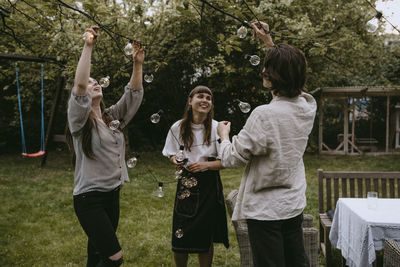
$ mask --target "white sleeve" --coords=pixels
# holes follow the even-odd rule
[[[168,132],[164,147],[162,151],[162,153],[165,157],[169,157],[174,155],[178,152],[180,145],[178,142],[179,135],[179,131],[180,127],[178,126],[178,122],[177,122],[172,125]]]
[[[220,146],[220,156],[222,163],[223,167],[237,168],[243,165],[248,163],[252,156],[261,155],[267,153],[267,145],[265,131],[262,127],[260,121],[259,115],[256,110],[252,112],[243,128],[238,135],[232,138],[232,144],[230,141],[226,140],[223,141]]]

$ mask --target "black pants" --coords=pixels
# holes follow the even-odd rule
[[[254,265],[256,267],[301,267],[309,266],[309,261],[304,248],[302,226],[303,214],[296,216],[296,217],[284,220],[270,221],[263,221],[248,219],[247,221],[249,237],[250,242],[253,255]]]
[[[121,250],[116,234],[119,218],[119,187],[115,190],[110,192],[104,192],[94,191],[74,196],[74,206],[75,212],[82,227],[88,237],[88,243],[87,252],[88,254],[87,267],[101,266],[102,261],[106,262],[109,257]]]

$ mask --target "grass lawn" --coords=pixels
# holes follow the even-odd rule
[[[39,168],[40,159],[24,159],[17,155],[0,155],[0,213],[0,266],[85,266],[86,256],[86,237],[75,216],[72,204],[73,170],[68,153],[64,151],[51,151],[45,168]],[[125,185],[121,192],[121,213],[118,234],[124,254],[125,266],[173,266],[173,262],[170,243],[173,203],[176,184],[174,180],[174,168],[159,152],[142,153],[137,166],[130,170],[131,183]],[[318,200],[317,169],[356,171],[400,171],[400,157],[319,157],[315,155],[306,155],[304,159],[306,167],[308,188],[307,193],[308,204],[304,212],[315,216],[314,223],[317,227]],[[239,266],[240,262],[238,246],[232,224],[228,223],[231,248],[226,250],[222,245],[215,245],[214,266]],[[239,187],[243,169],[225,170],[221,172],[225,197],[232,190]],[[172,182],[164,185],[165,197],[160,199],[151,195],[158,185],[148,170],[149,168],[159,180]],[[191,255],[188,266],[197,266],[197,257]]]

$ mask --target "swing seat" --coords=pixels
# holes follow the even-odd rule
[[[33,153],[22,153],[22,156],[27,157],[33,158],[37,157],[41,157],[41,156],[45,155],[45,151],[41,150],[39,152]]]

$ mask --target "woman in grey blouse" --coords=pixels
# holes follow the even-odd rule
[[[123,263],[122,251],[116,235],[119,217],[119,191],[123,183],[129,181],[128,174],[125,163],[125,142],[122,130],[134,116],[140,105],[143,97],[142,78],[142,66],[144,59],[144,50],[140,48],[140,42],[134,42],[135,48],[133,55],[133,71],[129,82],[125,87],[124,94],[117,103],[106,109],[104,108],[102,88],[96,80],[90,77],[91,54],[97,40],[98,26],[92,26],[86,33],[85,44],[76,71],[74,85],[68,105],[68,123],[70,131],[66,136],[74,151],[75,158],[74,191],[74,209],[80,223],[88,237],[87,253],[88,252],[87,266],[119,266]],[[119,127],[110,127],[111,121],[119,123]]]
[[[218,133],[222,141],[220,149],[222,165],[226,167],[236,167],[247,165],[242,178],[232,218],[234,221],[243,220],[247,221],[250,242],[255,266],[309,266],[308,260],[304,250],[301,224],[303,219],[302,214],[303,210],[306,205],[306,183],[304,166],[302,158],[307,144],[308,136],[312,130],[316,109],[316,103],[313,97],[303,91],[306,77],[306,60],[303,53],[297,48],[284,44],[274,45],[271,38],[268,25],[262,22],[257,22],[252,24],[255,35],[263,41],[268,49],[262,73],[263,85],[271,90],[273,99],[269,104],[259,106],[253,110],[242,130],[229,141],[230,122],[220,122],[218,126]]]

